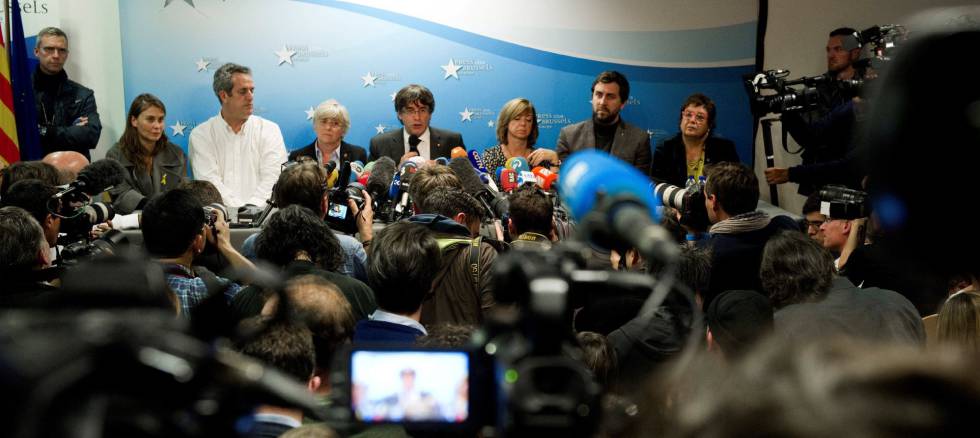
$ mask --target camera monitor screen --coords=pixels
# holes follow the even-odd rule
[[[360,421],[370,423],[391,422],[464,423],[469,416],[469,385],[470,371],[467,353],[456,351],[417,351],[354,351],[351,356],[351,401],[355,416]]]
[[[328,215],[333,218],[344,220],[347,215],[348,207],[347,206],[335,203],[330,203],[328,210]]]

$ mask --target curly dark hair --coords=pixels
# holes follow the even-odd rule
[[[828,293],[836,271],[832,254],[818,243],[801,232],[793,230],[785,230],[769,238],[763,253],[760,270],[763,289],[767,292],[774,308],[778,309],[793,304],[818,299]]]
[[[325,270],[337,272],[344,262],[344,252],[338,240],[326,223],[310,209],[295,204],[286,207],[274,214],[256,238],[255,248],[257,257],[283,267],[294,261],[299,252],[305,252],[315,264]]]

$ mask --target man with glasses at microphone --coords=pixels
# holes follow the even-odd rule
[[[398,91],[395,97],[395,107],[398,118],[404,129],[381,133],[371,138],[369,147],[371,160],[376,160],[382,156],[387,156],[396,162],[400,163],[414,156],[420,156],[428,160],[444,157],[449,158],[454,147],[465,147],[461,133],[430,127],[431,116],[435,109],[435,102],[432,92],[422,85],[411,84]]]

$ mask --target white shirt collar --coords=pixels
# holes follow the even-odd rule
[[[431,136],[430,129],[428,126],[425,131],[419,136],[420,140],[418,147],[419,152],[422,157],[427,159],[431,159],[430,148],[431,142],[430,140]],[[410,136],[406,129],[403,128],[403,138],[404,152],[406,153],[410,150],[408,141]]]
[[[408,317],[384,311],[380,309],[378,309],[368,317],[370,320],[387,322],[406,326],[414,328],[420,331],[425,335],[427,335],[426,329],[417,321]]]
[[[224,118],[219,110],[218,116],[227,132],[232,135],[240,135],[244,133],[245,129],[250,123],[253,119],[253,115],[249,115],[249,116],[243,124],[241,130],[237,133],[235,133],[231,126]]]

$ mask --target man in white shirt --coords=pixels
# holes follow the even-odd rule
[[[228,207],[238,207],[246,205],[264,206],[271,193],[271,189],[280,174],[281,164],[287,161],[287,153],[279,126],[275,123],[253,114],[254,85],[250,68],[232,63],[226,63],[214,72],[213,89],[221,105],[220,113],[194,128],[189,139],[190,161],[195,179],[211,181],[218,189]]]

